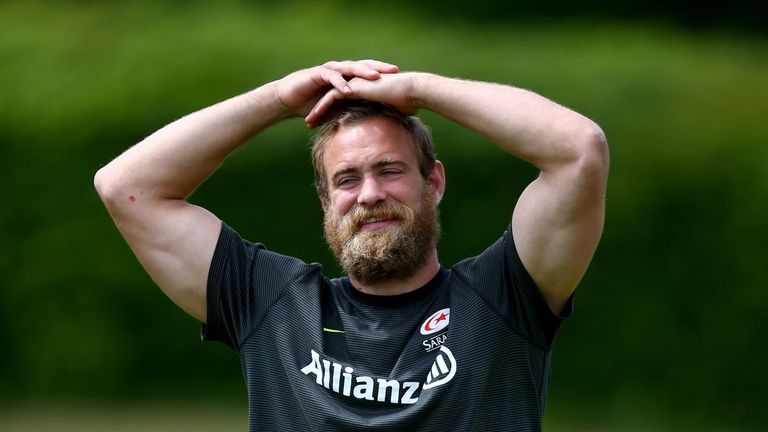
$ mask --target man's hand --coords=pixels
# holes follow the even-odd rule
[[[314,126],[319,118],[325,110],[317,111],[317,104],[320,99],[331,92],[341,95],[352,95],[349,80],[357,80],[371,82],[378,80],[384,74],[392,74],[398,72],[398,66],[374,60],[361,60],[359,61],[331,61],[322,65],[298,71],[288,75],[275,83],[277,87],[277,96],[280,102],[292,115],[306,117],[305,120],[310,127]]]
[[[395,74],[382,74],[376,79],[365,79],[365,77],[356,77],[348,81],[345,86],[340,89],[336,87],[329,88],[326,92],[314,105],[304,120],[311,127],[319,124],[322,118],[337,101],[344,99],[363,99],[386,104],[392,106],[404,114],[409,115],[415,115],[420,108],[412,96],[415,82],[421,74],[418,73],[399,73]]]

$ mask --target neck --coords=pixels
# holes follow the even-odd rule
[[[363,293],[377,295],[395,295],[402,294],[413,291],[427,284],[438,272],[440,267],[435,248],[430,253],[422,266],[411,276],[407,278],[397,279],[392,279],[372,284],[364,284],[353,276],[349,274],[349,279],[354,287]]]

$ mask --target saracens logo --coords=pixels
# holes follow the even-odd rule
[[[430,335],[438,332],[442,330],[449,325],[450,312],[450,308],[444,308],[434,313],[426,319],[420,328],[420,333],[423,335]]]

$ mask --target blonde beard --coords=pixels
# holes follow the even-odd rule
[[[399,202],[386,203],[372,208],[366,209],[356,205],[345,216],[337,216],[330,210],[326,212],[324,220],[325,236],[329,246],[344,270],[362,283],[371,284],[389,280],[401,280],[412,276],[426,261],[428,254],[436,245],[439,235],[439,224],[437,207],[435,198],[425,187],[419,207],[414,210]],[[358,227],[370,217],[398,220],[394,225],[371,231],[358,231]]]

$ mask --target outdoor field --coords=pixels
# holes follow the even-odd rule
[[[202,432],[206,431],[229,432],[243,431],[247,429],[247,411],[246,407],[232,408],[217,406],[212,407],[200,402],[190,403],[159,401],[154,403],[128,403],[123,406],[107,405],[100,403],[60,403],[50,404],[40,403],[17,406],[10,410],[0,410],[0,430],[7,432],[39,432],[43,431],[68,432],[99,432],[107,430],[118,432],[132,432],[136,431],[153,432],[173,431]],[[680,429],[655,419],[645,418],[636,418],[629,421],[606,421],[563,419],[561,423],[552,419],[545,423],[544,430],[555,432],[610,432],[615,431],[638,432],[652,431],[665,432],[679,431]],[[696,430],[711,431],[730,431],[739,429],[723,428],[702,428]]]
[[[761,431],[768,425],[768,353],[763,342],[768,331],[768,76],[768,35],[753,28],[692,24],[657,15],[638,19],[577,15],[442,15],[396,2],[389,8],[343,1],[324,3],[298,0],[285,2],[74,2],[12,1],[0,3],[0,183],[5,186],[0,217],[0,431],[243,431],[247,423],[247,404],[238,356],[222,345],[200,342],[198,323],[173,306],[146,275],[115,228],[93,187],[93,176],[100,167],[156,129],[184,115],[302,68],[334,59],[377,58],[398,64],[403,70],[425,70],[449,76],[506,83],[535,91],[594,119],[607,134],[611,155],[605,233],[591,267],[577,290],[574,315],[563,325],[554,346],[545,431]],[[340,272],[322,239],[322,212],[313,188],[307,133],[300,121],[288,121],[266,132],[238,151],[191,197],[246,236],[279,252],[321,264],[332,277]],[[483,250],[506,229],[514,199],[538,173],[475,135],[431,113],[424,113],[447,171],[447,192],[441,206],[440,261],[446,266]]]

